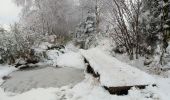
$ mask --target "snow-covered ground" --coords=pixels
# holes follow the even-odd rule
[[[6,76],[10,73],[17,70],[17,69],[11,66],[5,65],[0,65],[0,85],[5,81],[2,80],[3,76]]]
[[[97,81],[95,81],[92,77],[88,76],[86,76],[86,79],[72,88],[73,87],[67,86],[60,88],[49,88],[43,89],[45,88],[34,89],[27,92],[21,94],[17,94],[7,93],[0,89],[0,100],[169,100],[170,94],[169,89],[168,89],[170,86],[170,79],[163,79],[163,78],[156,80],[159,81],[160,81],[160,83],[158,82],[158,87],[153,87],[149,86],[145,89],[144,90],[140,90],[135,88],[131,88],[133,89],[129,90],[129,94],[124,96],[112,95],[109,94],[108,91],[104,90]]]
[[[157,86],[155,87],[150,86],[146,87],[146,89],[141,90],[134,88],[130,89],[128,95],[121,96],[115,95],[110,95],[108,91],[106,91],[102,86],[101,88],[101,83],[90,75],[86,73],[85,74],[85,79],[81,82],[74,86],[73,87],[69,85],[59,88],[41,88],[33,89],[29,91],[19,94],[17,94],[6,92],[1,87],[0,92],[0,100],[170,100],[170,73],[168,72],[169,77],[165,78],[161,76],[152,76],[155,80],[155,82]],[[10,72],[14,70],[11,66],[11,68],[6,68],[4,67],[0,69],[0,72],[1,78],[5,75],[9,74]],[[112,58],[110,56],[108,60],[112,60],[117,62],[117,60],[113,59]],[[120,75],[119,74],[119,73],[117,73],[117,77],[118,76],[124,77]],[[126,64],[124,62],[123,64],[126,68]],[[60,77],[63,77],[63,75],[60,75]],[[118,61],[119,63],[121,62],[119,61]],[[95,52],[97,51],[92,51]]]

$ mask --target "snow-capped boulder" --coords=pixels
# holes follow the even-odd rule
[[[70,52],[72,51],[68,52],[64,54],[59,56],[56,61],[57,65],[57,66],[66,67],[71,67],[81,69],[85,69],[85,65],[83,60],[85,59],[83,57],[80,53],[76,52]]]

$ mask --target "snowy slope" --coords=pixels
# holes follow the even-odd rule
[[[121,62],[115,58],[108,55],[107,55],[98,49],[92,48],[94,49],[86,50],[81,50],[82,55],[88,60],[90,64],[93,68],[94,70],[100,74],[100,81],[103,86],[107,86],[111,87],[118,86],[125,86],[142,85],[154,84],[154,80],[151,76],[144,72],[125,63]]]

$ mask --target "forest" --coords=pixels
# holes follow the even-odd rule
[[[21,7],[21,11],[19,15],[19,20],[9,25],[9,29],[4,28],[3,25],[0,25],[0,100],[23,100],[23,98],[30,100],[169,100],[170,96],[170,0],[11,0],[17,7]],[[11,92],[15,94],[8,93],[6,92]]]

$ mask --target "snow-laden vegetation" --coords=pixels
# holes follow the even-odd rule
[[[169,100],[170,96],[170,33],[169,0],[13,0],[16,5],[22,8],[22,10],[19,16],[19,21],[14,24],[11,24],[9,29],[5,30],[0,24],[0,100],[82,100]]]

